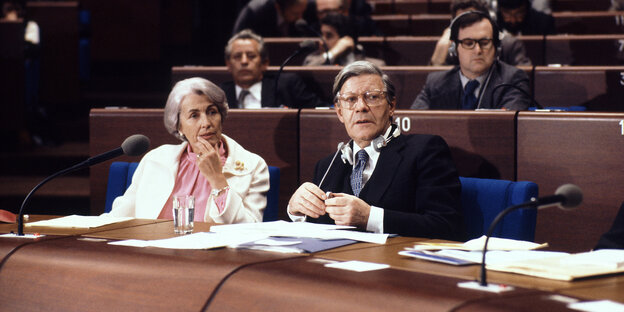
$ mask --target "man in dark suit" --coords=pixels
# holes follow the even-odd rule
[[[623,202],[613,223],[610,229],[600,237],[599,241],[594,249],[624,249],[624,202]]]
[[[399,235],[460,240],[464,237],[460,200],[461,185],[448,147],[442,137],[431,135],[401,135],[397,126],[391,123],[396,106],[395,89],[388,77],[375,65],[366,61],[357,61],[343,68],[334,81],[335,108],[338,117],[352,140],[341,149],[334,162],[331,155],[317,163],[313,183],[308,182],[301,185],[289,201],[288,212],[293,222],[308,219],[313,222],[330,223],[355,226],[359,229],[380,233],[394,233]]]
[[[513,35],[548,35],[556,33],[555,21],[553,16],[538,11],[532,8],[529,0],[499,0],[498,4],[497,19],[501,28]]]
[[[304,35],[299,33],[295,26],[295,22],[303,17],[303,14],[306,9],[308,4],[307,0],[252,0],[242,9],[238,16],[233,29],[233,35],[245,29],[250,29],[261,36],[266,37],[290,37]]]
[[[411,106],[412,109],[488,109],[527,110],[531,103],[531,99],[529,95],[529,78],[525,72],[517,68],[497,60],[497,52],[500,42],[496,25],[487,14],[479,11],[470,11],[458,15],[451,24],[451,31],[450,38],[452,42],[451,50],[459,58],[459,65],[446,72],[437,72],[429,74],[424,87]]]
[[[276,77],[265,74],[269,64],[268,54],[262,38],[250,30],[244,30],[231,37],[225,49],[225,62],[233,77],[233,81],[223,82],[220,87],[225,91],[228,102],[230,108],[251,108],[274,107],[309,108],[329,105],[318,97],[315,93],[311,92],[303,80],[295,74],[283,73],[279,79],[277,99],[275,97],[275,85]]]

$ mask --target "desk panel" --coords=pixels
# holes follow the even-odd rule
[[[230,277],[211,301],[207,311],[266,311],[289,310],[324,311],[402,311],[407,310],[430,311],[450,311],[472,301],[478,301],[490,298],[525,295],[530,295],[534,298],[538,298],[543,292],[524,289],[519,289],[509,294],[494,294],[465,289],[457,287],[458,279],[428,274],[398,270],[393,268],[360,273],[323,267],[325,262],[307,258],[299,258],[269,263],[257,264],[243,268]],[[543,305],[537,299],[532,307],[540,309]],[[268,284],[260,281],[271,280]],[[244,300],[240,299],[244,293]]]
[[[588,251],[594,247],[601,235],[608,230],[624,197],[624,170],[622,170],[622,155],[624,155],[624,137],[621,124],[624,119],[624,113],[554,113],[520,112],[518,119],[518,179],[532,181],[538,184],[542,196],[554,193],[558,186],[567,183],[574,183],[583,190],[584,200],[580,207],[571,211],[562,211],[558,209],[541,209],[538,214],[535,241],[540,242],[548,242],[554,250],[574,252]]]
[[[403,126],[409,125],[409,130],[403,133],[423,133],[440,135],[445,139],[450,147],[452,155],[461,176],[515,180],[515,112],[495,111],[480,112],[468,111],[429,111],[397,110],[394,116],[399,118]],[[334,111],[318,110],[302,110],[300,120],[300,162],[301,182],[312,181],[314,173],[314,167],[317,161],[335,152],[338,142],[348,142],[349,139],[343,125],[339,121]]]
[[[246,149],[263,157],[268,165],[279,167],[281,176],[280,187],[280,217],[285,217],[287,201],[296,188],[297,182],[297,116],[298,110],[277,109],[247,110],[230,109],[223,125],[223,133],[234,139]],[[151,141],[151,150],[163,144],[177,144],[181,142],[166,131],[163,124],[163,109],[92,109],[90,116],[90,155],[95,155],[119,147],[125,138],[131,134],[142,133],[149,137]],[[103,212],[105,199],[108,170],[112,160],[92,167],[90,173],[91,197],[91,209],[93,215]],[[141,158],[123,156],[114,160],[138,162]]]
[[[94,309],[112,311],[199,311],[224,278],[240,267],[252,263],[272,261],[294,256],[263,252],[227,249],[209,250],[177,250],[154,248],[138,248],[108,245],[104,242],[80,241],[75,236],[49,241],[45,241],[23,247],[9,258],[0,271],[0,301],[4,310],[20,310],[24,307],[44,307],[48,311],[90,311]]]

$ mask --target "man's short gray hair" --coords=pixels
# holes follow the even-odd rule
[[[223,122],[226,118],[229,107],[227,101],[226,95],[222,89],[213,83],[203,78],[195,77],[177,82],[170,93],[168,97],[164,111],[164,125],[168,132],[183,141],[187,141],[179,132],[179,119],[181,104],[185,97],[192,94],[202,95],[207,97],[209,101],[217,106]]]
[[[396,98],[395,87],[390,79],[379,67],[372,63],[367,61],[356,61],[344,67],[335,78],[332,91],[334,98],[334,103],[336,102],[338,94],[345,82],[352,77],[371,74],[380,76],[384,85],[384,89],[388,103],[391,103]]]
[[[268,60],[268,52],[265,46],[263,38],[249,29],[244,29],[237,33],[229,39],[227,44],[225,48],[224,55],[226,60],[229,60],[231,55],[232,50],[232,46],[235,40],[243,39],[247,39],[254,40],[258,43],[258,52],[260,55],[262,61]]]

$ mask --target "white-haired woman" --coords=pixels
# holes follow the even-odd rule
[[[222,124],[227,115],[228,107],[226,96],[218,86],[203,78],[191,78],[177,82],[169,95],[164,111],[164,124],[167,131],[183,142],[177,145],[163,145],[147,153],[140,162],[134,175],[130,186],[124,195],[114,200],[110,215],[154,219],[158,218],[172,219],[172,199],[174,195],[195,195],[195,220],[203,220],[207,222],[228,223],[261,222],[266,204],[266,193],[269,188],[269,176],[267,164],[261,157],[246,150],[235,141],[222,133]]]

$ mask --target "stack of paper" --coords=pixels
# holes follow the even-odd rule
[[[86,229],[91,228],[95,228],[106,225],[125,221],[133,219],[129,217],[87,216],[73,215],[63,217],[40,221],[27,223],[24,225],[27,227],[35,227],[39,226],[59,228],[81,228]]]

